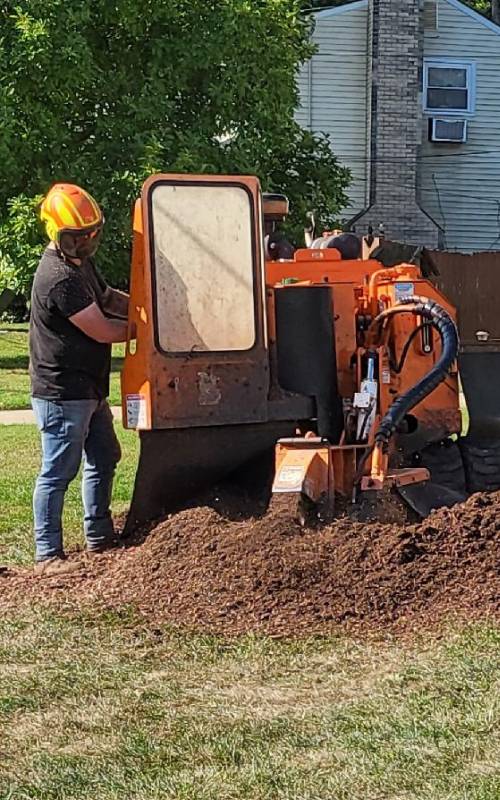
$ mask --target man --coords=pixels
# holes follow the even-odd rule
[[[110,509],[110,504],[114,472],[121,455],[108,402],[112,342],[125,342],[127,334],[128,295],[108,287],[91,262],[100,241],[104,220],[102,212],[95,200],[84,190],[72,184],[56,184],[50,189],[41,206],[41,214],[50,242],[36,270],[32,291],[29,339],[32,404],[42,441],[42,464],[33,496],[36,573],[43,575],[64,574],[78,569],[78,565],[65,559],[62,530],[63,502],[68,485],[75,477],[84,457],[82,488],[86,544],[89,554],[101,552],[116,543]]]

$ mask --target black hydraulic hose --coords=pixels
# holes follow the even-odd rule
[[[436,364],[418,383],[393,403],[382,420],[375,436],[375,443],[386,445],[408,412],[420,402],[445,380],[450,368],[458,356],[459,341],[457,329],[455,323],[446,310],[436,302],[424,297],[409,297],[401,300],[399,305],[382,313],[374,320],[374,324],[379,323],[388,316],[398,313],[411,313],[429,321],[439,334],[442,345],[442,352]]]
[[[403,348],[402,354],[398,363],[395,363],[393,359],[390,359],[390,364],[391,368],[396,374],[400,374],[402,370],[408,354],[411,345],[416,337],[417,337],[418,333],[422,331],[428,323],[424,323],[417,326],[412,332],[408,338]]]

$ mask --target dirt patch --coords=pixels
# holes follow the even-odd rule
[[[474,496],[462,505],[438,511],[421,524],[361,524],[345,517],[321,528],[302,528],[286,514],[262,514],[262,508],[253,508],[232,495],[212,500],[212,504],[185,510],[159,523],[146,537],[139,537],[134,545],[90,561],[76,554],[84,563],[81,573],[67,578],[41,579],[21,571],[0,577],[0,608],[34,599],[71,607],[88,605],[114,607],[130,602],[149,619],[225,634],[260,631],[276,635],[301,635],[326,632],[339,626],[364,629],[419,628],[434,624],[448,614],[476,617],[500,614],[500,493]]]

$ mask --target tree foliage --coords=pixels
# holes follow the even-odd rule
[[[55,180],[82,183],[103,205],[107,221],[100,262],[111,280],[123,284],[128,274],[131,206],[144,178],[155,171],[247,173],[259,175],[264,188],[288,192],[298,227],[307,208],[315,207],[327,223],[344,204],[349,173],[339,166],[326,140],[302,130],[293,119],[298,97],[295,78],[298,65],[310,56],[309,22],[301,13],[301,0],[81,0],[77,4],[66,0],[0,0],[0,235],[0,283],[26,292],[44,240],[34,214],[40,197]]]
[[[467,5],[471,6],[475,10],[491,18],[492,0],[466,0]]]

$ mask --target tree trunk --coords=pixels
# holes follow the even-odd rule
[[[491,0],[491,10],[492,20],[495,22],[500,25],[500,0]]]

